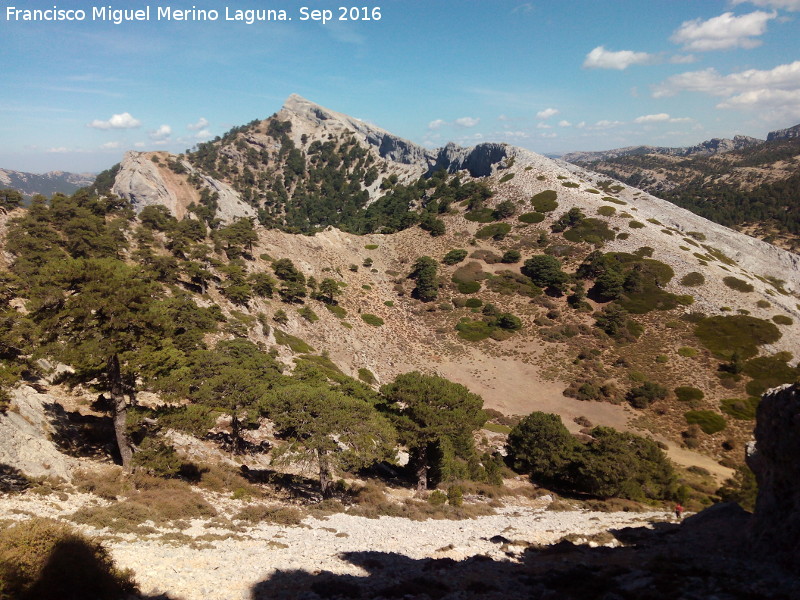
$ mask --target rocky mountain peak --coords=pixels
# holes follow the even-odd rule
[[[767,141],[772,141],[785,140],[792,139],[800,137],[800,124],[799,124],[792,127],[771,132],[768,134]]]

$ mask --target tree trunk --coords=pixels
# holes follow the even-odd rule
[[[113,409],[113,423],[117,442],[122,462],[123,470],[130,471],[132,467],[132,460],[133,452],[132,447],[127,430],[127,404],[125,400],[118,356],[114,354],[107,360],[107,374],[110,386],[110,392]]]
[[[320,486],[323,498],[331,498],[333,491],[333,483],[327,451],[320,449],[317,451],[319,463],[319,472]]]
[[[415,458],[417,482],[417,492],[423,492],[427,490],[428,470],[429,470],[428,459],[427,445],[424,445],[417,449],[415,454]]]
[[[241,454],[241,443],[240,422],[237,415],[239,410],[238,404],[232,411],[231,428],[232,435],[231,444],[231,454],[236,455]]]

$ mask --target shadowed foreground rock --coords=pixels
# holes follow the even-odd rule
[[[763,397],[758,409],[755,433],[755,444],[748,448],[747,462],[756,475],[759,488],[755,511],[750,526],[750,536],[756,549],[796,568],[800,568],[800,555],[797,551],[800,540],[800,385],[794,384],[769,390]]]

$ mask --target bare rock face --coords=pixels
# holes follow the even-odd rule
[[[174,192],[170,190],[160,173],[157,167],[148,156],[140,152],[131,151],[126,153],[116,177],[112,192],[120,197],[129,201],[137,213],[147,206],[160,204],[168,208],[172,214],[177,214],[178,200]]]
[[[54,403],[54,399],[27,386],[22,386],[12,391],[12,407],[6,413],[0,416],[0,465],[6,465],[18,470],[30,477],[55,477],[70,481],[72,469],[77,465],[77,460],[62,453],[51,440],[54,430],[46,411],[46,407]]]
[[[800,384],[784,386],[768,391],[763,397],[757,413],[757,424],[755,430],[755,445],[748,448],[747,462],[756,475],[759,491],[754,515],[751,522],[750,535],[755,547],[765,553],[777,556],[800,568],[800,555],[796,554],[800,542]]]
[[[790,128],[779,130],[773,131],[768,134],[767,141],[784,140],[792,139],[800,137],[800,123]]]
[[[485,143],[467,148],[460,147],[452,142],[439,150],[436,163],[432,171],[444,169],[451,173],[466,170],[474,177],[485,177],[491,175],[494,167],[506,158],[508,153],[508,148],[505,144]]]
[[[172,186],[166,182],[159,168],[151,159],[152,154],[130,151],[125,156],[121,164],[112,189],[113,193],[129,201],[137,213],[147,206],[156,205],[164,205],[173,215],[180,216],[185,213],[187,198],[180,198]],[[238,193],[228,185],[202,173],[198,173],[205,187],[219,196],[219,207],[217,215],[224,223],[228,223],[240,217],[255,217],[255,210],[240,199]],[[195,169],[185,161],[183,167],[188,171],[194,173]]]

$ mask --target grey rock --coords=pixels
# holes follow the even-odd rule
[[[800,543],[800,458],[800,384],[791,384],[773,389],[764,394],[758,408],[755,432],[755,447],[748,448],[747,462],[756,475],[759,491],[749,533],[755,549],[773,556],[800,568],[800,555],[796,554]]]
[[[769,133],[767,137],[767,141],[774,141],[781,140],[794,139],[800,137],[800,123],[790,128],[778,130]]]

